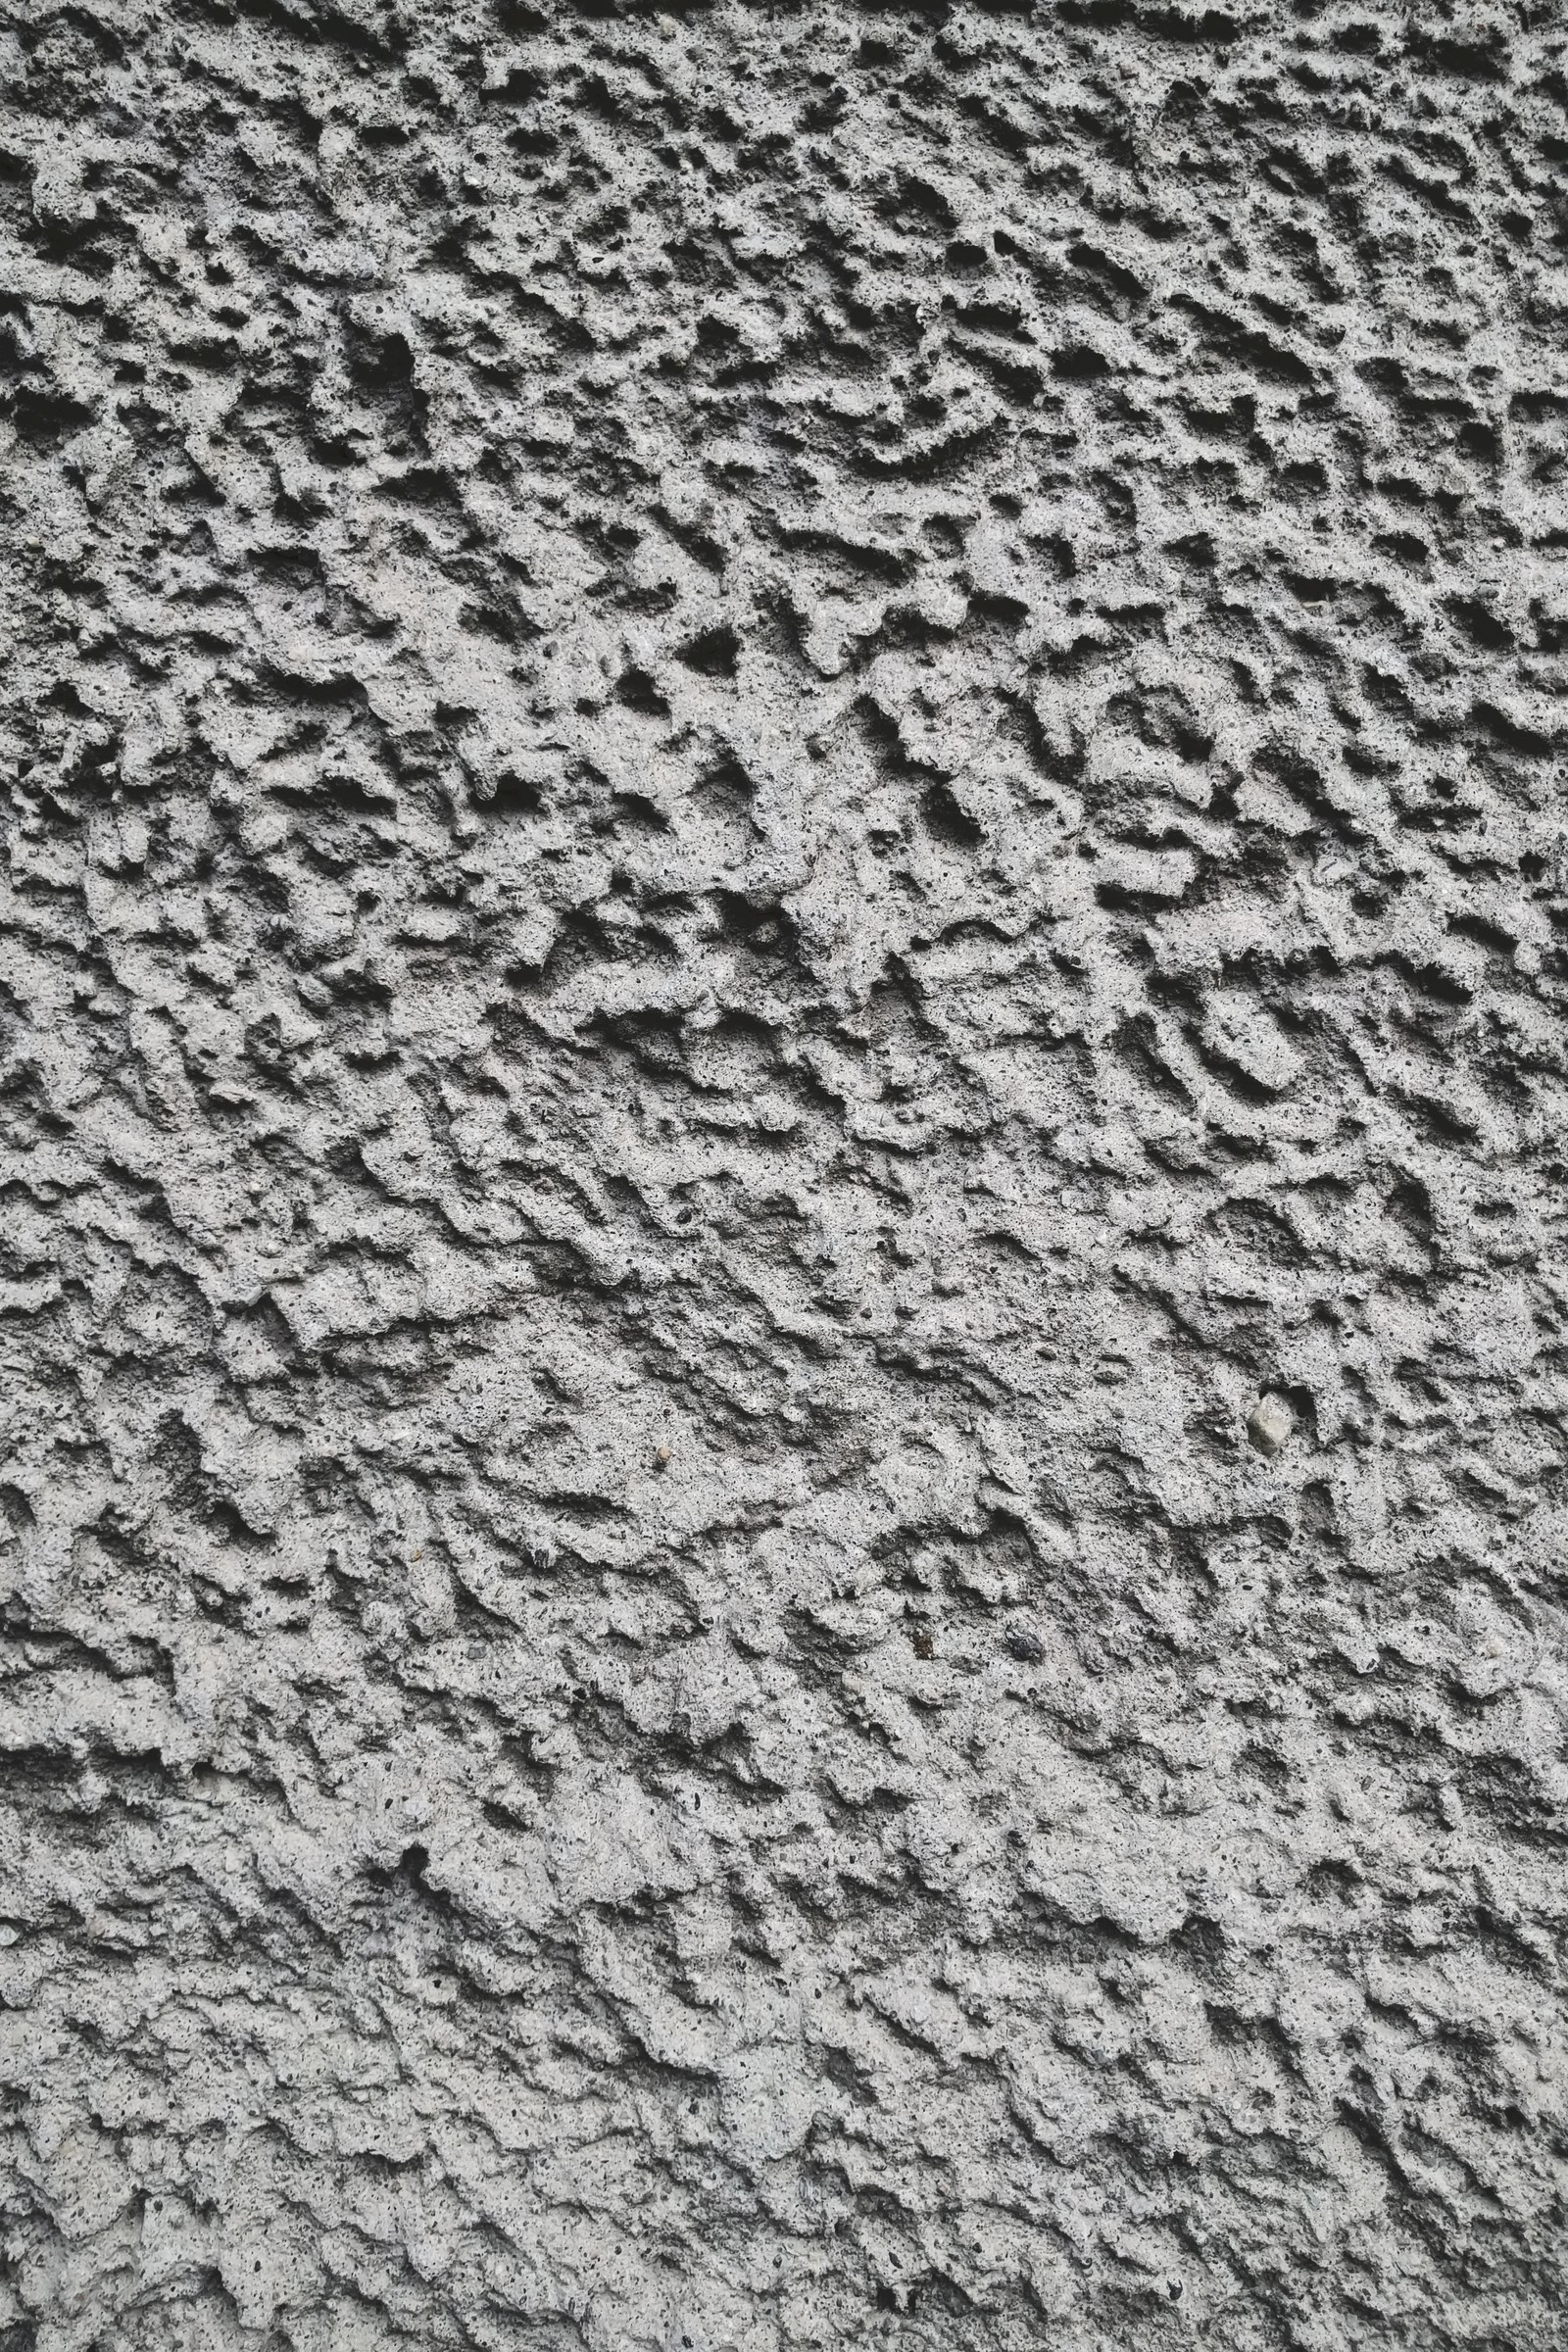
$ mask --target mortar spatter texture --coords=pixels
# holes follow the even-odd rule
[[[714,5],[672,16],[476,0],[13,0],[0,11],[0,763],[6,877],[0,947],[2,2352],[837,2352],[1552,2350],[1568,2296],[1568,1426],[1565,1415],[1568,910],[1568,22],[1560,6],[1089,0],[1016,8]]]

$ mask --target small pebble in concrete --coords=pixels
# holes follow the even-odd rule
[[[1278,1452],[1292,1433],[1295,1425],[1294,1413],[1284,1399],[1268,1392],[1257,1400],[1248,1421],[1248,1434],[1255,1448],[1270,1458]]]

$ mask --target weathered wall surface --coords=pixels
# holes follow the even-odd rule
[[[1565,794],[1568,96],[1559,7],[1075,0],[1030,9],[713,6],[681,18],[462,0],[24,0],[0,36],[0,529],[4,529],[3,1338],[0,2077],[6,2091],[4,2352],[789,2347],[1555,2347],[1565,2265]],[[1262,1396],[1293,1424],[1272,1453],[1246,1435]]]

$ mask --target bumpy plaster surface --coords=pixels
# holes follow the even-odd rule
[[[459,0],[24,0],[0,12],[0,527],[3,538],[4,1779],[0,1857],[5,2352],[784,2347],[1552,2347],[1565,2298],[1564,1054],[1568,91],[1558,7],[1097,0],[1009,8],[713,7],[679,17]]]

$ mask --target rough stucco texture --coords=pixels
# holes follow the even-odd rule
[[[5,2352],[275,2352],[1092,2348],[1555,2348],[1568,2282],[1565,1256],[1568,27],[1558,7],[1079,0],[1016,10],[716,6],[675,18],[466,0],[24,0],[0,36],[4,1308],[0,1956]]]

